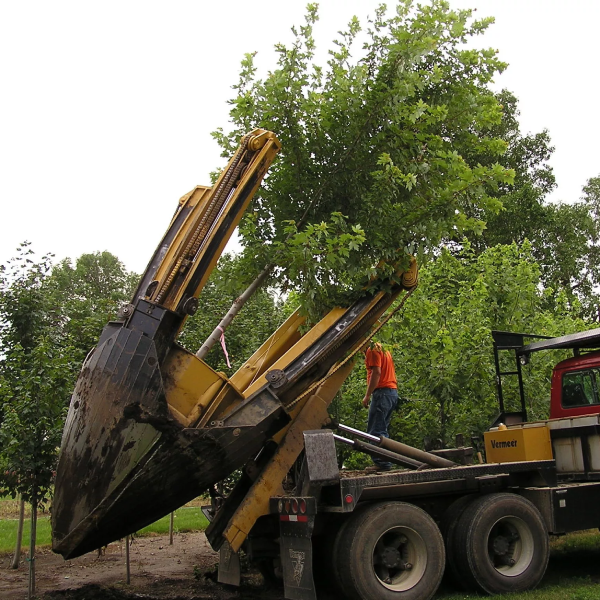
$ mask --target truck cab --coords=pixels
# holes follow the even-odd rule
[[[600,328],[553,338],[528,334],[499,331],[492,331],[496,372],[497,392],[500,412],[492,427],[501,423],[509,425],[528,421],[522,373],[522,367],[528,364],[532,354],[544,350],[568,349],[573,351],[573,356],[558,363],[552,371],[549,419],[561,419],[600,414]],[[507,376],[517,377],[520,403],[520,410],[510,411],[506,409],[503,388],[503,381]],[[501,352],[510,352],[514,358],[514,367],[503,370],[508,362],[500,360]]]
[[[575,356],[562,361],[555,366],[552,376],[550,419],[581,416],[600,413],[600,350],[587,354]]]

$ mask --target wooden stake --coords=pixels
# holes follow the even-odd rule
[[[174,519],[174,512],[171,512],[170,516],[169,535],[169,545],[173,545],[173,539]]]
[[[130,555],[129,548],[130,540],[130,536],[126,536],[125,542],[126,548],[125,547],[126,553],[126,583],[130,585]]]
[[[33,500],[31,504],[31,532],[30,539],[29,564],[29,577],[28,600],[31,600],[35,595],[35,554],[36,536],[37,514],[37,501]]]
[[[21,555],[22,538],[23,532],[24,520],[25,502],[21,493],[19,496],[19,516],[17,536],[13,561],[11,565],[11,569],[18,569],[20,561]]]

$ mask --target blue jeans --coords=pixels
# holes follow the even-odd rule
[[[390,388],[378,388],[373,392],[368,415],[367,433],[380,437],[390,437],[388,432],[393,412],[396,408],[398,403],[398,394],[396,389]],[[375,465],[383,469],[390,469],[393,465],[385,459],[373,457],[373,461]]]

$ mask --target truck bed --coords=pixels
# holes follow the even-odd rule
[[[417,471],[395,470],[378,474],[366,474],[360,471],[341,471],[339,483],[324,487],[319,504],[318,512],[352,512],[359,501],[387,499],[408,499],[429,498],[437,496],[460,495],[467,493],[490,493],[517,486],[537,486],[544,487],[556,485],[556,468],[554,460],[470,465]]]

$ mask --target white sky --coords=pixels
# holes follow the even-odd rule
[[[118,0],[90,1],[74,0],[3,1],[0,8],[0,265],[13,255],[19,243],[29,239],[37,253],[53,252],[58,259],[106,249],[118,256],[130,269],[141,273],[168,223],[180,196],[198,184],[209,184],[208,172],[225,163],[209,133],[220,126],[228,129],[228,101],[244,52],[258,51],[257,64],[265,70],[274,66],[273,44],[291,40],[290,26],[302,24],[306,0],[266,0],[209,2],[205,0]],[[552,199],[576,201],[587,179],[600,175],[599,46],[600,0],[450,0],[455,7],[476,7],[478,16],[495,15],[496,23],[480,41],[482,47],[495,47],[510,67],[497,83],[519,97],[523,132],[549,130],[556,149],[552,162],[559,187]],[[352,15],[372,14],[377,0],[320,0],[320,21],[314,33],[323,51]]]

